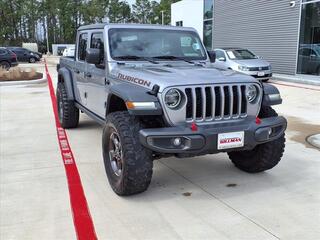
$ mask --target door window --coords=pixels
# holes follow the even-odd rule
[[[103,33],[101,32],[99,33],[93,33],[91,37],[90,48],[100,49],[100,64],[104,64],[104,44]]]
[[[217,50],[215,51],[216,55],[216,59],[223,58],[225,59],[226,58],[224,52],[220,50]]]
[[[78,60],[84,61],[86,57],[87,42],[88,34],[86,33],[82,33],[84,34],[80,34],[79,38],[78,47]]]

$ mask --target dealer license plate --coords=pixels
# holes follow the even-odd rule
[[[265,76],[265,72],[258,72],[258,74],[256,75],[260,76],[258,77]]]
[[[238,132],[236,132],[224,133],[218,134],[218,150],[226,149],[243,147],[244,145],[244,132],[242,131]]]

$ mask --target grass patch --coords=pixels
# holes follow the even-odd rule
[[[21,68],[17,67],[13,68],[11,68],[8,70],[2,69],[4,68],[0,68],[0,81],[12,81],[31,80],[41,79],[43,78],[43,74],[36,71],[34,68],[23,70]]]

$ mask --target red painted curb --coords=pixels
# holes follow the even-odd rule
[[[47,65],[45,61],[45,66],[48,83],[48,86],[52,104],[54,114],[58,140],[60,150],[66,173],[69,191],[71,208],[72,208],[73,220],[76,231],[77,239],[82,240],[93,240],[97,239],[93,222],[88,206],[84,191],[82,185],[80,177],[73,154],[70,146],[66,132],[61,126],[58,117],[58,113],[56,99],[53,86],[51,77],[48,71]]]

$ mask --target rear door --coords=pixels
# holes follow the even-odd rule
[[[86,55],[86,51],[88,47],[88,32],[82,31],[78,33],[77,40],[78,38],[77,45],[76,60],[75,65],[75,69],[73,69],[73,75],[74,83],[75,87],[78,91],[79,95],[77,101],[78,101],[84,106],[88,105],[87,104],[87,99],[88,95],[86,85],[86,78],[85,76],[87,65],[85,61]]]
[[[88,108],[97,115],[105,119],[105,103],[107,98],[106,85],[105,76],[106,78],[105,63],[104,45],[105,41],[103,35],[103,30],[99,31],[92,31],[90,35],[90,42],[89,47],[101,50],[100,51],[100,63],[96,65],[87,63],[86,76],[87,80],[88,98]]]

